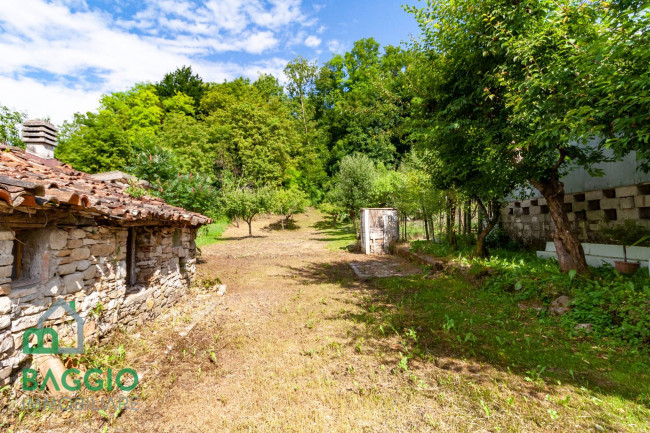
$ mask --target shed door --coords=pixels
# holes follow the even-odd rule
[[[370,237],[371,253],[380,254],[384,252],[384,223],[383,210],[379,209],[371,209],[370,212]]]

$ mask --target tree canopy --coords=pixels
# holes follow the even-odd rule
[[[407,9],[418,21],[422,34],[409,45],[381,47],[373,38],[357,40],[347,52],[333,55],[323,64],[298,56],[284,67],[285,83],[266,73],[254,79],[240,77],[219,83],[206,81],[186,65],[164,75],[158,83],[136,83],[132,88],[102,96],[98,111],[78,114],[61,128],[57,157],[79,169],[91,172],[123,169],[151,182],[155,192],[178,204],[206,212],[229,213],[245,220],[251,212],[231,212],[228,203],[249,203],[258,192],[274,191],[265,210],[290,215],[289,207],[302,208],[306,197],[312,205],[329,200],[328,209],[342,210],[356,223],[356,214],[361,206],[399,206],[403,217],[424,218],[427,237],[434,237],[433,216],[443,211],[447,217],[447,238],[454,243],[456,210],[473,205],[487,221],[479,224],[476,254],[487,254],[482,242],[498,221],[500,202],[532,185],[545,197],[557,231],[553,235],[562,271],[588,272],[583,251],[565,212],[562,177],[579,166],[598,176],[598,165],[636,151],[642,168],[650,170],[648,73],[650,12],[645,1],[594,2],[545,0],[517,2],[502,0],[429,1]],[[16,132],[22,115],[2,108],[3,140],[20,145]]]

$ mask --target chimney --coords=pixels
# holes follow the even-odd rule
[[[34,120],[28,120],[23,123],[23,141],[26,145],[26,154],[32,155],[46,161],[51,160],[56,161],[54,157],[54,149],[57,145],[57,130],[53,124],[43,120],[38,119]]]

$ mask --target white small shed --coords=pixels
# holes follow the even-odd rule
[[[399,219],[397,209],[391,208],[363,208],[360,212],[361,249],[364,254],[386,254],[390,253],[391,246],[398,242],[399,236]]]

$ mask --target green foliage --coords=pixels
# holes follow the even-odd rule
[[[77,169],[92,173],[115,170],[122,170],[127,167],[140,148],[145,146],[153,140],[159,132],[163,117],[163,112],[160,102],[151,85],[137,85],[126,92],[118,92],[101,97],[99,113],[76,114],[73,123],[64,123],[62,135],[54,155],[62,161],[70,164]]]
[[[581,122],[594,127],[595,132],[607,138],[605,145],[613,149],[619,157],[631,150],[636,150],[645,171],[650,170],[650,130],[648,124],[648,114],[650,110],[650,74],[647,65],[650,54],[650,12],[647,2],[642,1],[617,1],[595,5],[600,8],[598,16],[600,30],[597,37],[581,54],[577,63],[582,71],[588,70],[592,72],[589,92],[583,93],[574,114]]]
[[[471,254],[472,250],[472,245],[475,240],[473,236],[467,237],[463,235],[457,235],[457,244],[452,245],[445,237],[437,241],[415,241],[410,244],[413,251],[422,252],[438,257],[449,258],[456,258]]]
[[[343,157],[359,152],[365,154],[378,163],[392,164],[409,146],[401,128],[408,114],[410,90],[403,73],[410,61],[409,55],[400,48],[388,46],[384,48],[385,52],[382,56],[379,45],[373,38],[357,40],[350,51],[342,55],[335,55],[321,68],[315,81],[314,101],[316,108],[316,119],[329,137],[327,144],[330,155],[328,166],[328,173],[334,173]]]
[[[230,220],[243,220],[248,224],[249,230],[249,236],[252,236],[252,221],[254,217],[261,213],[269,212],[272,208],[272,204],[274,192],[270,187],[261,187],[256,189],[248,188],[236,188],[226,191],[222,199],[224,213]]]
[[[202,157],[206,162],[215,164],[217,174],[227,171],[255,186],[273,185],[278,186],[291,181],[293,170],[297,166],[296,159],[301,155],[301,147],[297,134],[295,120],[291,116],[283,96],[278,94],[266,77],[253,83],[246,79],[239,79],[226,83],[214,85],[206,93],[202,102],[202,110],[210,112],[205,121],[210,130],[211,145],[208,152],[204,152]]]
[[[357,229],[356,224],[357,214],[360,208],[369,206],[372,202],[372,198],[375,188],[377,173],[374,163],[367,155],[357,154],[352,156],[345,156],[341,161],[338,172],[333,181],[333,187],[328,196],[328,201],[338,205],[344,209],[355,223],[355,230]]]
[[[327,138],[324,133],[324,128],[320,127],[315,118],[316,111],[314,93],[315,95],[315,85],[318,69],[316,64],[299,56],[286,65],[284,72],[288,80],[286,86],[289,104],[292,114],[298,120],[299,128],[299,135],[301,139],[303,148],[303,155],[298,160],[296,175],[292,176],[295,183],[303,190],[307,192],[312,201],[320,201],[323,196],[323,188],[327,180],[327,175],[325,171],[325,165],[328,158],[328,151],[326,145]]]
[[[481,14],[492,6],[468,1],[461,2],[429,1],[423,9],[411,8],[424,32],[424,39],[412,74],[419,92],[413,103],[413,117],[409,125],[422,163],[426,168],[435,187],[441,190],[453,189],[463,196],[479,199],[486,203],[493,200],[500,200],[523,182],[524,178],[512,164],[514,153],[509,147],[511,139],[507,132],[508,112],[501,97],[496,94],[494,72],[502,59],[500,55],[487,55],[482,47],[485,30],[485,23]]]
[[[143,198],[147,193],[147,190],[141,187],[134,183],[131,183],[127,188],[125,192],[132,197],[139,199]]]
[[[523,246],[511,237],[503,227],[500,223],[487,235],[485,242],[488,249],[502,249],[512,251],[518,251],[523,249]]]
[[[210,184],[222,190],[222,196],[230,189],[248,186],[256,190],[266,186],[293,191],[304,191],[314,204],[324,199],[329,183],[327,170],[337,170],[342,157],[357,151],[367,152],[382,168],[382,175],[373,200],[385,204],[392,198],[394,174],[380,162],[392,163],[409,145],[401,128],[408,114],[409,86],[404,72],[411,59],[406,51],[395,47],[385,47],[383,55],[374,39],[360,40],[349,53],[333,58],[331,63],[320,69],[316,63],[299,57],[286,66],[287,83],[284,89],[272,75],[261,75],[255,82],[244,78],[222,83],[206,83],[188,67],[179,68],[154,84],[138,84],[123,92],[117,92],[102,96],[99,111],[76,115],[74,120],[62,126],[56,157],[78,169],[92,173],[113,170],[124,170],[154,185],[158,194],[178,204],[210,212],[213,200],[204,194],[183,200],[182,195],[193,188],[192,182],[183,186],[178,176],[191,180],[188,174],[211,179]]]
[[[569,293],[573,280],[571,276],[560,272],[556,261],[537,258],[534,253],[524,252],[518,253],[506,251],[493,250],[492,255],[489,260],[475,261],[476,266],[487,267],[498,273],[486,282],[486,288],[502,290],[512,292],[516,300],[524,300],[537,298],[548,303],[558,296]]]
[[[574,271],[568,274],[561,272],[556,261],[538,258],[534,253],[492,249],[490,259],[470,259],[471,249],[461,247],[459,252],[453,251],[445,242],[414,242],[413,249],[442,257],[455,258],[470,265],[470,274],[488,276],[481,285],[483,291],[500,293],[510,297],[513,301],[540,300],[546,308],[551,301],[561,295],[567,295],[572,298],[571,311],[562,317],[561,323],[570,334],[578,333],[574,329],[577,324],[585,323],[592,324],[594,336],[610,338],[613,344],[622,345],[629,345],[639,350],[650,350],[650,313],[650,283],[645,269],[631,276],[618,274],[612,267],[592,268],[593,278],[578,277]]]
[[[139,147],[135,151],[135,155],[132,159],[130,164],[126,168],[128,172],[140,179],[145,180],[153,185],[159,186],[177,175],[177,169],[174,163],[174,152],[159,146],[153,139],[149,139],[140,143]]]
[[[0,142],[4,142],[12,146],[24,148],[25,146],[21,139],[19,127],[26,118],[26,114],[16,111],[14,111],[5,106],[0,105]]]
[[[191,97],[179,92],[178,91],[175,95],[167,99],[162,100],[162,105],[165,111],[170,113],[174,113],[188,115],[193,116],[195,113],[194,101]]]
[[[213,217],[218,215],[219,211],[220,195],[218,190],[213,186],[210,178],[205,176],[191,173],[187,174],[180,174],[160,186],[159,195],[168,203],[191,211],[203,213],[208,216]]]
[[[340,220],[342,215],[345,213],[345,209],[339,205],[324,201],[318,205],[318,209],[329,217],[332,223],[336,223]]]
[[[197,74],[193,74],[190,66],[184,66],[180,68],[177,68],[174,72],[165,74],[164,78],[160,82],[155,85],[155,89],[158,96],[163,100],[173,99],[179,94],[185,95],[192,99],[192,104],[194,109],[199,107],[201,100],[206,88],[201,77]],[[166,103],[164,108],[171,108]],[[185,112],[188,114],[193,114],[193,109],[191,113]]]
[[[650,229],[643,226],[632,220],[627,220],[623,223],[601,228],[601,233],[604,240],[616,244],[628,246],[632,246],[634,244],[641,246],[650,246],[650,240],[648,240],[648,236],[650,236]]]
[[[445,193],[436,187],[432,181],[432,177],[426,168],[426,164],[418,157],[416,153],[412,153],[405,157],[397,173],[398,177],[393,192],[392,204],[397,207],[405,215],[417,217],[431,218],[434,214],[439,212],[444,209],[445,199]]]
[[[590,404],[593,398],[608,398],[615,407],[626,398],[634,408],[645,406],[650,392],[647,351],[639,349],[626,341],[596,338],[591,334],[576,332],[568,323],[561,327],[563,320],[535,310],[521,310],[516,299],[510,291],[484,287],[479,289],[459,273],[437,273],[426,278],[419,276],[376,279],[373,283],[376,291],[363,300],[361,313],[354,316],[375,332],[371,335],[390,341],[400,338],[406,352],[422,362],[429,362],[442,356],[457,359],[467,359],[478,364],[489,364],[498,369],[532,380],[531,386],[539,387],[539,391],[572,387],[589,396],[584,402]],[[418,329],[417,342],[410,337],[410,329]],[[627,425],[628,410],[621,420],[621,425]],[[641,422],[648,417],[645,413],[637,418]],[[476,396],[476,408],[480,407]]]
[[[288,221],[293,215],[303,213],[308,203],[307,197],[305,193],[294,187],[294,188],[275,190],[272,201],[272,212],[283,216]]]
[[[183,113],[171,113],[167,116],[158,139],[158,146],[171,152],[173,156],[172,162],[176,170],[185,173],[199,173],[208,176],[214,176],[215,145],[209,141],[209,128],[205,123]]]
[[[595,175],[601,173],[596,164],[613,159],[605,153],[606,146],[613,149],[615,157],[621,157],[634,148],[642,149],[648,142],[648,130],[639,123],[647,111],[648,99],[636,94],[647,95],[647,48],[634,48],[647,39],[648,9],[635,2],[618,3],[544,0],[535,2],[477,1],[450,2],[439,0],[429,0],[423,8],[408,8],[416,17],[423,32],[420,60],[415,77],[425,91],[415,105],[419,128],[413,138],[423,145],[425,157],[439,189],[454,187],[463,193],[481,198],[499,199],[526,180],[539,190],[548,202],[555,225],[562,270],[576,269],[583,274],[589,272],[577,238],[571,231],[560,199],[564,193],[560,178],[575,167],[583,167]]]
[[[594,331],[598,336],[609,337],[636,347],[650,348],[650,340],[650,284],[645,270],[640,271],[634,276],[630,277],[621,275],[610,268],[606,268],[597,273],[597,278],[576,284],[572,292],[573,301],[572,310],[562,318],[568,330],[572,330],[576,323],[588,323],[593,325]]]

